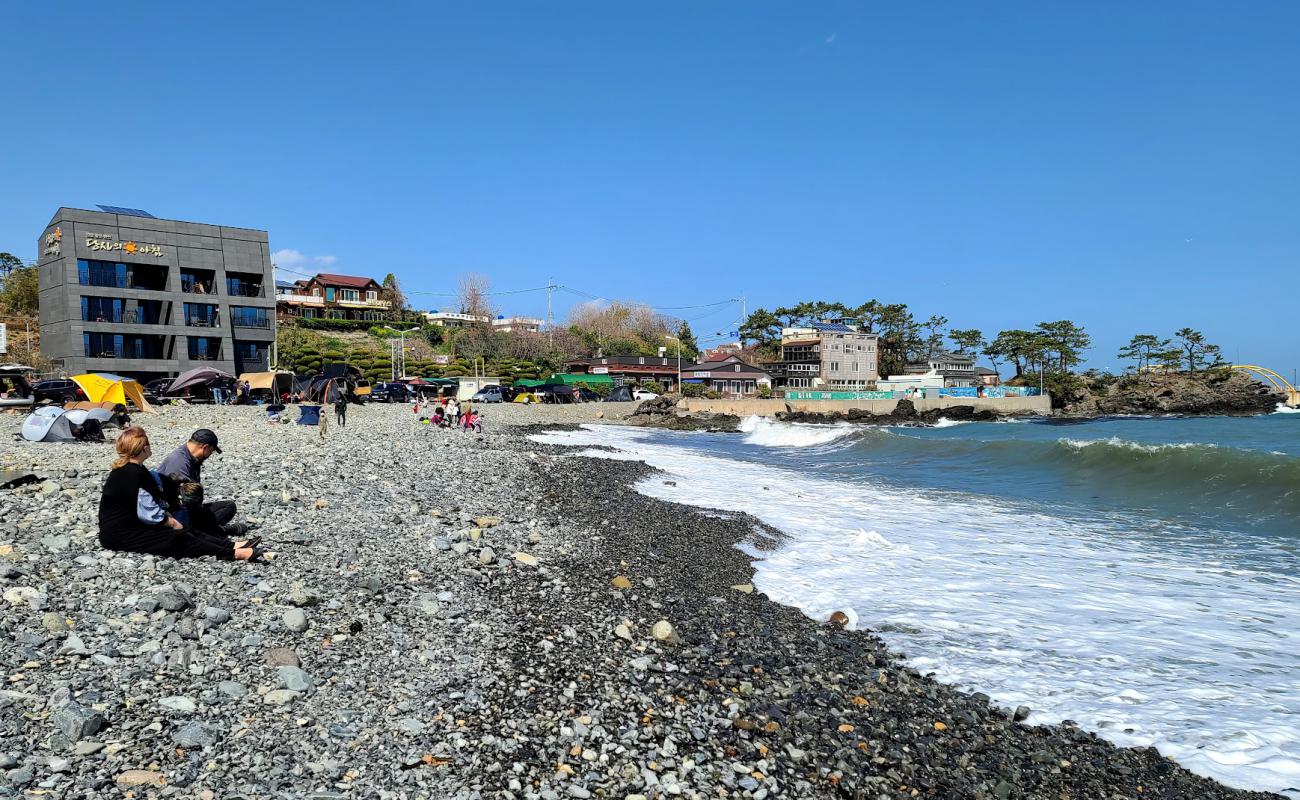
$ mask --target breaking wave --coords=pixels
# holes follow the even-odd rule
[[[853,434],[861,429],[848,424],[826,425],[777,422],[756,416],[751,416],[742,420],[738,429],[745,434],[745,443],[762,446],[796,448],[823,445]]]

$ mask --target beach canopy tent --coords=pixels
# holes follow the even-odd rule
[[[297,421],[297,425],[319,425],[320,419],[321,407],[314,405],[301,405],[299,408],[300,415]]]
[[[136,380],[108,373],[90,373],[70,377],[85,393],[89,401],[126,404],[128,400],[133,403],[142,411],[148,413],[156,413],[145,399],[141,385]]]
[[[93,409],[83,409],[65,410],[65,418],[71,423],[80,426],[85,424],[88,419],[96,421],[102,426],[116,425],[113,412],[109,409],[95,408]]]
[[[295,378],[293,373],[285,371],[274,372],[242,373],[237,380],[241,384],[248,382],[251,391],[265,390],[270,392],[274,397],[278,397],[283,393],[292,392],[295,388]]]
[[[330,404],[334,403],[341,399],[347,399],[351,387],[345,378],[327,378],[319,376],[311,381],[304,394],[304,400],[315,403]]]
[[[585,384],[593,386],[598,384],[613,385],[614,381],[612,377],[606,374],[568,373],[554,373],[543,382],[538,383],[572,385]]]
[[[214,383],[229,381],[233,376],[221,370],[211,367],[198,367],[179,374],[168,387],[165,393],[170,394],[179,392],[185,389],[200,386],[207,386]]]
[[[52,406],[38,408],[24,420],[21,431],[22,437],[29,441],[51,443],[76,441],[71,429],[72,421],[68,419],[67,414],[63,409]]]
[[[112,402],[103,402],[75,401],[61,406],[66,411],[100,409],[104,409],[111,412],[117,404]]]
[[[513,382],[512,386],[518,388],[525,388],[545,385],[547,382],[543,380],[525,379],[521,379]]]
[[[605,399],[608,402],[628,402],[634,400],[631,387],[625,385],[612,388],[609,394]]]

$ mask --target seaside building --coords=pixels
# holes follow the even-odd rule
[[[450,328],[463,328],[487,324],[490,318],[486,316],[434,310],[429,312],[422,312],[428,323],[436,326]]]
[[[997,386],[1001,385],[1000,375],[994,370],[988,367],[976,366],[974,370],[979,381],[986,387]]]
[[[492,330],[505,333],[518,332],[538,332],[544,321],[539,319],[517,316],[508,317],[499,315],[494,319],[487,316],[434,310],[423,314],[428,323],[436,326],[450,328],[461,328],[477,326],[490,326]]]
[[[973,357],[955,353],[938,353],[924,362],[910,363],[905,367],[904,374],[891,376],[878,382],[878,389],[892,391],[905,391],[909,389],[922,389],[965,388],[974,387],[978,384],[987,385],[997,385],[985,383],[975,367]]]
[[[492,330],[506,333],[517,332],[537,333],[544,322],[539,319],[517,316],[511,317],[499,316],[491,322]]]
[[[276,313],[279,320],[285,321],[293,318],[384,321],[393,318],[389,304],[382,299],[382,285],[368,277],[321,273],[310,278],[288,282],[276,281]]]
[[[861,390],[873,388],[878,378],[878,336],[860,326],[853,319],[832,319],[806,325],[783,328],[781,343],[781,360],[764,365],[775,386],[796,389]]]
[[[262,230],[162,219],[138,210],[101,205],[98,211],[61,207],[38,239],[39,307],[42,353],[66,373],[109,372],[144,380],[174,375],[198,366],[215,367],[234,374],[267,370],[275,334],[275,301],[270,292],[273,276],[267,232]]]
[[[726,354],[719,357],[709,358],[682,368],[682,376],[683,384],[696,383],[704,384],[707,390],[718,392],[727,398],[741,398],[758,396],[760,387],[771,387],[771,377],[766,370],[743,361],[734,354]]]
[[[566,371],[570,373],[602,375],[608,375],[618,384],[632,384],[644,381],[656,381],[668,391],[676,387],[678,374],[678,361],[677,357],[633,356],[612,356],[572,360],[566,364]],[[685,367],[689,365],[689,361],[681,361],[683,372]]]

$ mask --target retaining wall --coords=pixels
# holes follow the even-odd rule
[[[698,398],[683,398],[677,405],[678,411],[720,413],[741,416],[772,416],[788,410],[816,413],[842,412],[858,409],[879,415],[892,414],[899,400],[808,400],[764,399],[713,400]],[[978,410],[988,409],[1000,414],[1050,414],[1050,395],[1035,397],[914,399],[913,404],[918,412],[961,406],[971,406]]]

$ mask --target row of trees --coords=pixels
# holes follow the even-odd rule
[[[1221,348],[1208,342],[1200,331],[1187,327],[1177,330],[1172,339],[1152,334],[1137,334],[1119,351],[1118,356],[1122,359],[1135,362],[1137,371],[1142,373],[1157,367],[1177,369],[1185,363],[1187,371],[1194,373],[1203,369],[1213,369],[1224,365]]]
[[[995,371],[1001,364],[1012,363],[1017,378],[1029,372],[1065,372],[1082,362],[1084,352],[1091,346],[1091,338],[1083,328],[1068,319],[1041,323],[1033,330],[1004,330],[988,341],[980,329],[950,329],[947,316],[932,315],[924,319],[916,318],[906,304],[886,303],[873,299],[855,306],[823,301],[809,301],[769,311],[760,308],[751,313],[740,329],[742,340],[755,342],[760,356],[776,360],[779,356],[781,329],[831,318],[852,318],[879,335],[878,364],[881,375],[900,374],[907,364],[928,360],[949,348],[963,355],[986,356]]]

